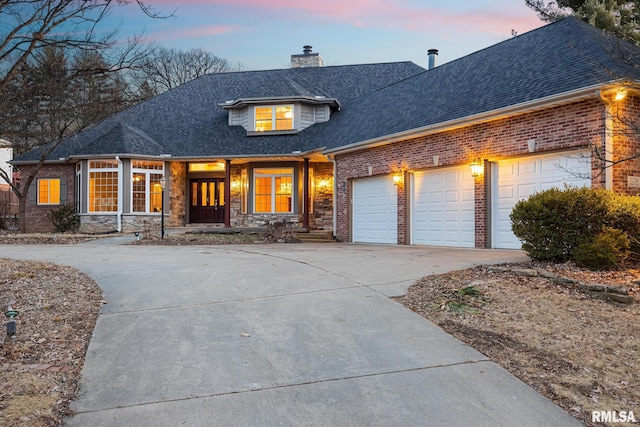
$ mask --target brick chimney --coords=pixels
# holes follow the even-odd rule
[[[312,46],[306,44],[303,48],[303,54],[295,54],[291,55],[291,68],[319,67],[323,67],[323,61],[321,57],[318,53],[312,53]]]

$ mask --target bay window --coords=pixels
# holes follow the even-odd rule
[[[164,162],[140,161],[133,160],[132,163],[132,175],[131,200],[132,212],[146,213],[162,211],[161,199],[162,197],[162,188],[160,180],[164,175]]]
[[[98,161],[89,161],[89,212],[118,212],[118,162],[115,160],[102,160]]]

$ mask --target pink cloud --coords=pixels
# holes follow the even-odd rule
[[[505,7],[503,11],[489,10],[484,9],[482,4],[477,5],[478,10],[464,10],[456,11],[457,7],[447,10],[435,6],[427,7],[404,0],[324,0],[320,1],[290,0],[271,0],[267,3],[263,0],[183,0],[177,7],[176,15],[180,17],[181,9],[188,10],[197,7],[212,6],[211,11],[224,17],[229,10],[239,10],[241,14],[233,14],[236,21],[245,17],[250,20],[260,17],[271,20],[297,21],[310,20],[327,21],[346,24],[356,27],[379,28],[391,30],[400,29],[433,34],[435,28],[443,33],[442,37],[451,36],[450,32],[467,33],[480,32],[484,33],[506,35],[512,28],[521,33],[543,25],[532,10],[527,14],[520,11],[526,9]],[[175,0],[153,0],[152,5],[160,10],[176,6]],[[202,32],[194,35],[220,34],[231,31],[230,27],[220,32]],[[194,31],[207,31],[203,26]],[[184,36],[190,35],[185,31]]]
[[[515,14],[488,12],[490,11],[470,11],[458,13],[453,13],[438,11],[436,12],[430,11],[426,13],[415,12],[407,19],[403,21],[402,26],[406,29],[414,31],[433,32],[434,27],[441,29],[449,29],[461,33],[475,33],[504,34],[512,29],[522,33],[538,27],[544,24],[535,15],[529,16],[524,16]]]
[[[185,38],[200,37],[232,33],[237,31],[238,27],[234,26],[216,25],[206,25],[202,26],[190,27],[185,29],[163,32],[160,38],[164,39]]]

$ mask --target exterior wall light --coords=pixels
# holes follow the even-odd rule
[[[318,182],[318,188],[322,190],[325,190],[331,187],[331,180],[329,179],[320,179]]]
[[[393,181],[394,185],[399,185],[402,183],[403,179],[403,177],[402,172],[397,172],[393,174]]]
[[[627,95],[627,90],[622,88],[621,88],[617,90],[614,96],[614,101],[620,101],[624,99]]]
[[[470,166],[472,175],[475,178],[481,176],[483,172],[483,166],[480,160],[479,159],[475,159],[471,162]]]

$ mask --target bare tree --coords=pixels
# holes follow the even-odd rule
[[[136,83],[141,97],[149,97],[171,89],[206,74],[236,71],[240,71],[243,67],[238,64],[234,64],[207,51],[200,49],[193,49],[186,51],[163,47],[155,47],[143,62],[138,66],[133,74],[133,78]]]
[[[25,214],[28,191],[36,175],[49,156],[68,134],[81,128],[79,121],[65,114],[72,108],[70,97],[58,96],[57,90],[67,88],[80,78],[114,73],[130,67],[144,58],[146,53],[137,36],[123,43],[117,39],[119,28],[104,30],[101,25],[113,7],[131,4],[132,0],[0,0],[0,94],[3,98],[0,104],[0,123],[19,119],[22,134],[6,135],[7,127],[0,129],[0,136],[12,141],[17,152],[26,147],[14,145],[29,140],[38,144],[39,160],[27,176],[22,176],[20,187],[13,184],[6,173],[0,170],[0,175],[10,186],[19,199],[20,231],[26,230]],[[48,55],[59,55],[62,52],[98,52],[103,62],[93,62],[93,67],[82,67],[75,69],[67,64],[55,64]],[[165,18],[142,0],[135,0],[142,12],[152,18]],[[49,74],[42,68],[38,69],[38,63],[43,60],[50,65]],[[48,84],[58,78],[57,86]]]

